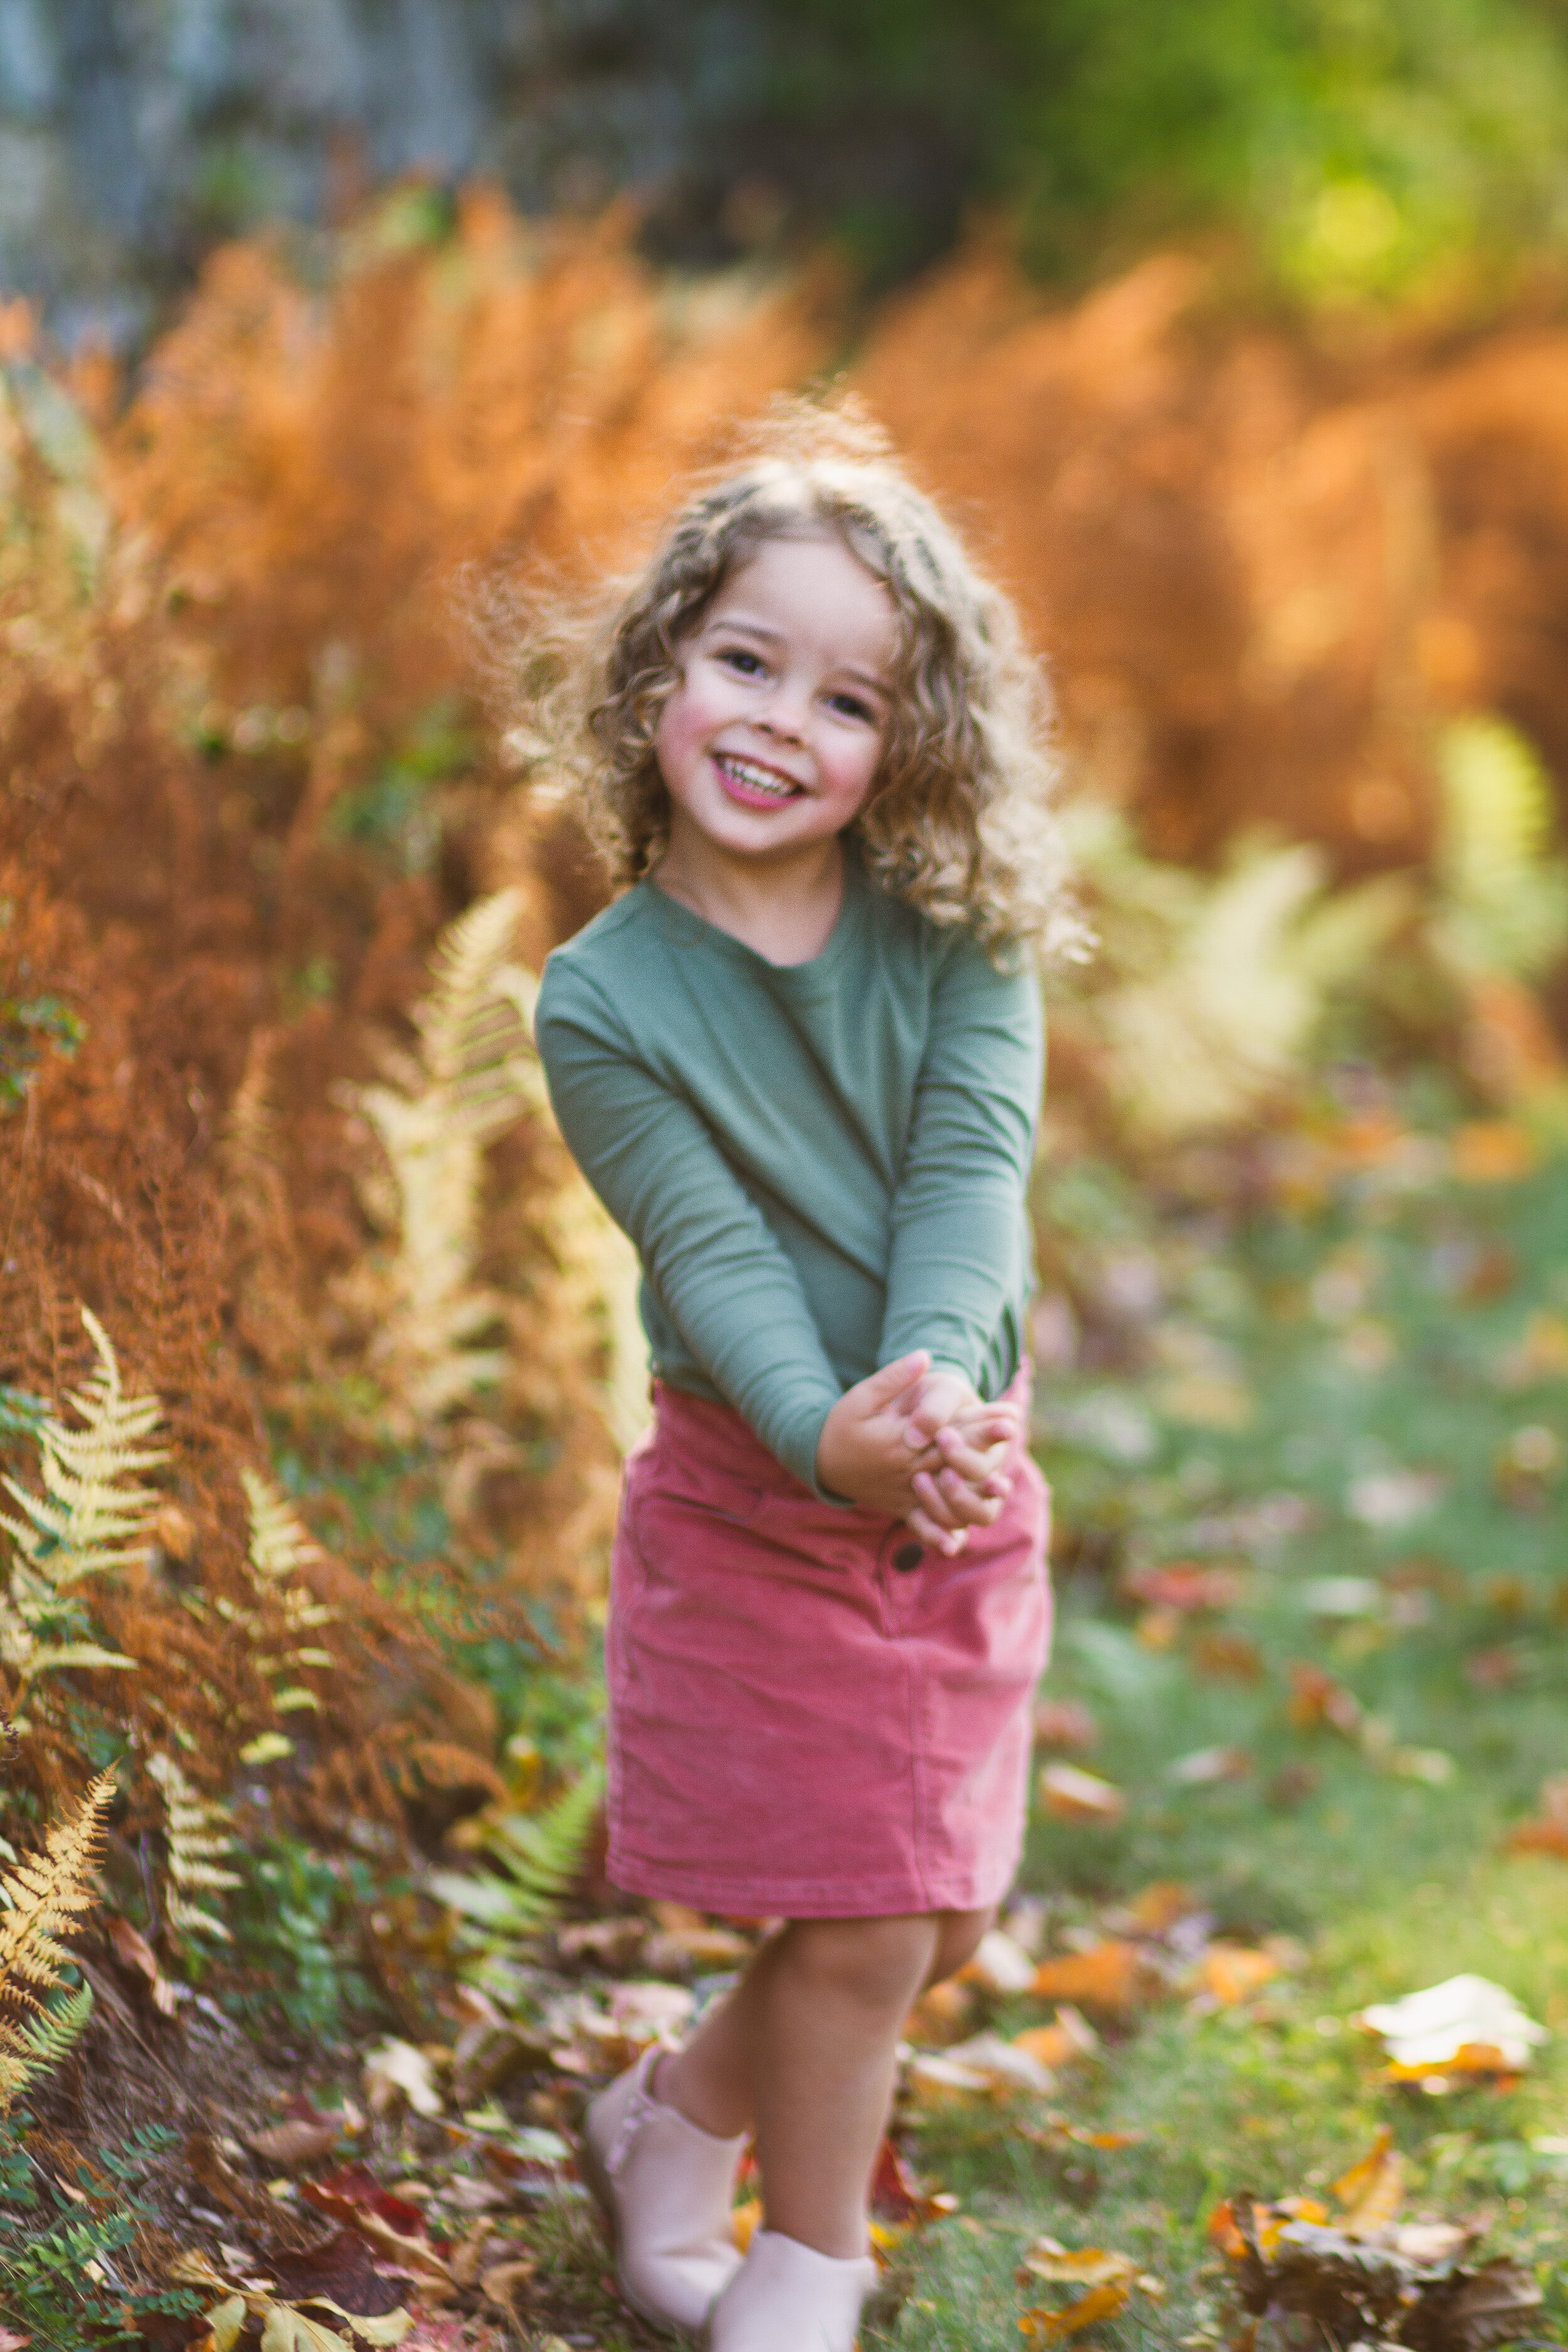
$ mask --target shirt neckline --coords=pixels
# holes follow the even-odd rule
[[[660,887],[651,876],[636,886],[666,931],[686,945],[710,947],[766,975],[771,984],[806,987],[832,974],[858,932],[870,885],[852,843],[844,842],[844,885],[840,907],[827,939],[816,955],[799,963],[777,964],[731,933],[706,919]]]

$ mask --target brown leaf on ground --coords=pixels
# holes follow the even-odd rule
[[[1033,1719],[1035,1738],[1042,1747],[1065,1750],[1085,1750],[1097,1745],[1101,1736],[1099,1722],[1088,1707],[1074,1700],[1043,1699],[1036,1704]]]
[[[330,2115],[318,2110],[304,2097],[293,2099],[282,2123],[247,2136],[247,2145],[265,2162],[288,2168],[299,2163],[314,2162],[331,2152],[348,2122],[343,2114]]]
[[[341,2227],[324,2245],[301,2252],[270,2256],[268,2270],[279,2293],[290,2302],[307,2302],[316,2295],[326,2295],[350,2315],[384,2316],[405,2303],[409,2290],[405,2281],[384,2276],[377,2268],[370,2247],[357,2230]]]
[[[1322,1667],[1309,1662],[1294,1662],[1289,1668],[1291,1694],[1287,1709],[1289,1720],[1297,1728],[1309,1729],[1328,1727],[1352,1739],[1360,1733],[1365,1713],[1355,1696]]]
[[[312,2209],[356,2231],[372,2249],[418,2277],[421,2282],[451,2286],[449,2267],[423,2233],[423,2218],[416,2208],[405,2206],[402,2211],[412,2219],[412,2229],[400,2214],[395,2221],[388,2218],[386,2209],[402,2203],[384,2194],[375,2200],[328,2184],[304,2183],[299,2194]]]
[[[1517,1853],[1542,1853],[1568,1860],[1568,1774],[1555,1774],[1543,1780],[1539,1794],[1539,1818],[1518,1824],[1506,1840],[1507,1850]]]
[[[178,2000],[175,1989],[163,1975],[159,1962],[149,1943],[129,1920],[118,1915],[110,1915],[105,1923],[111,1947],[119,1965],[138,1979],[160,2013],[171,2019],[175,2013]]]
[[[1131,2008],[1151,1990],[1152,1981],[1146,1961],[1135,1944],[1118,1937],[1102,1941],[1088,1952],[1064,1954],[1041,1962],[1035,1972],[1033,1990],[1037,1996],[1116,2011]]]
[[[485,2271],[480,2279],[481,2291],[488,2301],[503,2309],[514,2311],[525,2297],[537,2273],[538,2264],[532,2258],[521,2258],[496,2264]]]
[[[1178,1561],[1132,1571],[1121,1580],[1128,1593],[1149,1605],[1183,1612],[1222,1609],[1233,1605],[1240,1596],[1245,1580],[1236,1569],[1196,1561]]]

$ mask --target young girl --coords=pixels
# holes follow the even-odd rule
[[[1032,1693],[1047,1654],[1047,1493],[1026,1453],[1023,1318],[1031,1265],[1024,1202],[1043,1072],[1033,940],[1060,920],[1036,681],[1004,600],[977,576],[950,529],[861,428],[819,413],[681,511],[605,635],[585,713],[589,802],[626,891],[546,965],[536,1030],[562,1130],[588,1179],[639,1250],[658,1414],[627,1466],[608,1619],[610,1878],[628,1892],[784,1923],[679,2052],[645,2060],[591,2105],[584,2168],[612,2225],[626,2298],[656,2324],[709,2329],[712,2352],[848,2352],[869,2286],[866,2194],[892,2089],[900,2028],[914,1996],[971,1956],[1015,1870],[1021,1842]],[[754,2133],[766,2219],[742,2262],[729,2231],[736,2164]]]

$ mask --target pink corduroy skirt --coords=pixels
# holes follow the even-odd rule
[[[654,1427],[628,1460],[614,1557],[607,1650],[609,1696],[608,1877],[625,1891],[740,1917],[879,1916],[987,1906],[1003,1896],[1017,1866],[1025,1822],[1032,1694],[1047,1657],[1052,1608],[1046,1570],[1048,1490],[1019,1440],[1012,1492],[999,1517],[955,1560],[921,1547],[901,1522],[820,1502],[768,1452],[736,1412],[660,1383]]]

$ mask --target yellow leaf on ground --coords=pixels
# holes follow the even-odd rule
[[[1034,1973],[1033,1990],[1042,1998],[1085,2002],[1093,2007],[1120,2010],[1131,2006],[1142,1990],[1146,1965],[1135,1944],[1114,1937],[1101,1942],[1088,1952],[1061,1955],[1040,1963]]]
[[[760,2199],[752,2199],[734,2209],[731,2218],[731,2231],[736,2247],[743,2253],[747,2252],[755,2231],[762,2225],[763,2209]]]
[[[1100,2048],[1099,2037],[1078,2011],[1069,2004],[1062,2004],[1053,2022],[1022,2032],[1013,2037],[1013,2045],[1048,2069],[1095,2055]]]
[[[1027,2342],[1049,2345],[1069,2339],[1098,2322],[1117,2316],[1130,2298],[1130,2282],[1114,2282],[1092,2287],[1074,2304],[1058,2312],[1037,2306],[1022,2315],[1017,2325]]]
[[[1331,2185],[1331,2193],[1345,2210],[1339,2225],[1345,2235],[1363,2240],[1377,2236],[1393,2221],[1405,2194],[1403,2158],[1394,2147],[1392,2128],[1382,2126],[1369,2153]]]
[[[1131,2258],[1117,2251],[1100,2248],[1065,2250],[1050,2237],[1040,2237],[1021,2257],[1018,2274],[1021,2284],[1031,2276],[1091,2287],[1135,2278],[1138,2266]]]
[[[1277,1958],[1262,1950],[1221,1941],[1211,1946],[1200,1965],[1199,1973],[1202,1988],[1223,2006],[1237,2006],[1281,1973],[1281,1964]]]

